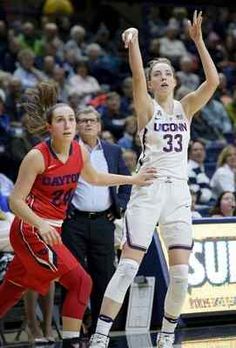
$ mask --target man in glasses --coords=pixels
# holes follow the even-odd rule
[[[88,183],[80,177],[68,212],[68,216],[63,225],[62,239],[64,243],[85,268],[93,279],[93,290],[91,296],[91,307],[92,321],[91,334],[94,331],[99,312],[106,287],[113,274],[114,270],[114,220],[121,217],[121,213],[125,210],[130,194],[130,186],[108,187],[94,186]],[[122,158],[121,148],[117,145],[111,144],[100,139],[101,125],[100,115],[93,107],[89,106],[77,112],[77,119],[79,139],[88,151],[90,157],[90,161],[97,170],[109,173],[127,175],[129,172]]]

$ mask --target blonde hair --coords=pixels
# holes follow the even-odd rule
[[[236,151],[236,147],[232,145],[227,145],[229,146],[224,147],[221,151],[218,157],[217,163],[217,167],[221,167],[222,166],[226,163],[227,159],[230,154],[231,151]]]

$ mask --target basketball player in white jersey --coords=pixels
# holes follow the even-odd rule
[[[155,226],[159,221],[160,230],[168,252],[170,281],[165,300],[165,312],[161,332],[157,339],[157,346],[162,348],[173,347],[174,339],[174,332],[186,295],[188,284],[188,264],[192,246],[191,207],[191,199],[187,181],[187,150],[190,137],[190,126],[193,115],[206,104],[213,94],[219,83],[218,73],[203,41],[201,28],[202,14],[195,11],[192,22],[188,23],[190,35],[196,46],[202,63],[205,75],[205,80],[197,90],[185,96],[180,102],[173,99],[173,95],[176,82],[173,69],[170,62],[164,58],[153,60],[149,66],[146,80],[138,40],[138,30],[134,28],[126,29],[122,36],[125,46],[129,51],[129,61],[133,79],[133,88],[134,102],[143,149],[139,162],[139,167],[153,166],[157,168],[158,177],[154,183],[148,187],[133,187],[125,218],[123,251],[119,265],[106,290],[96,330],[90,341],[90,348],[107,348],[109,340],[108,335],[114,319],[120,308],[127,290],[134,278],[145,253],[150,244]],[[152,99],[148,92],[154,97]]]

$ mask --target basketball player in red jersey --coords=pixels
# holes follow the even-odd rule
[[[60,235],[62,222],[65,217],[68,204],[77,185],[79,175],[83,176],[86,181],[96,185],[116,186],[125,184],[150,185],[156,175],[153,167],[134,176],[124,176],[97,172],[90,164],[86,150],[74,140],[76,128],[76,121],[74,111],[66,104],[56,104],[57,95],[55,86],[43,81],[37,88],[26,93],[25,107],[28,119],[28,127],[31,132],[40,133],[46,130],[50,133],[50,139],[35,146],[23,159],[15,186],[10,198],[10,206],[16,217],[11,225],[10,240],[15,253],[14,258],[8,269],[3,283],[0,287],[0,318],[22,297],[27,288],[37,291],[43,295],[47,293],[51,281],[58,279],[61,284],[68,290],[62,309],[63,335],[63,347],[69,347],[79,340],[79,333],[83,316],[91,290],[92,284],[91,279],[66,247],[62,244]]]

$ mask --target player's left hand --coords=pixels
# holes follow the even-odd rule
[[[141,186],[148,186],[152,184],[155,178],[157,178],[157,172],[156,168],[150,167],[148,168],[141,168],[141,169],[137,174],[132,177],[132,184],[138,185]]]
[[[187,22],[189,33],[192,40],[196,43],[197,43],[202,40],[202,29],[201,27],[203,18],[202,16],[202,12],[201,10],[198,14],[196,10],[194,12],[192,24],[190,20]]]

